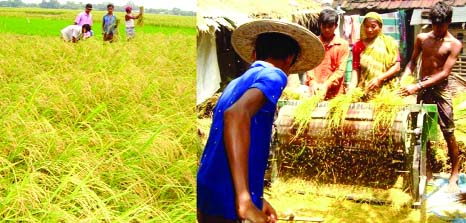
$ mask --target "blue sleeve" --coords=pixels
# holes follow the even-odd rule
[[[280,70],[276,68],[264,68],[257,76],[250,88],[257,88],[262,91],[265,96],[268,100],[274,104],[277,104],[278,100],[281,95],[283,90],[287,83],[287,78],[285,74]]]

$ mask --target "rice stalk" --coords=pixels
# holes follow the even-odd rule
[[[0,33],[0,41],[9,42],[0,53],[0,100],[1,110],[0,151],[0,193],[0,215],[5,222],[172,222],[172,219],[195,219],[195,175],[200,144],[195,131],[196,127],[194,108],[195,86],[195,36],[152,34],[145,35],[131,43],[117,42],[110,47],[102,44],[101,39],[91,39],[75,44],[65,43],[54,37],[27,36]],[[84,62],[75,58],[88,58]],[[136,55],[149,55],[142,58]],[[184,83],[179,85],[166,83]],[[179,48],[187,49],[179,52]]]
[[[374,110],[373,125],[373,129],[379,131],[388,129],[392,126],[395,121],[397,115],[400,110],[405,103],[404,98],[398,94],[398,89],[394,89],[382,88],[379,94],[376,94],[368,103],[372,104]]]
[[[301,135],[308,126],[312,118],[311,115],[314,110],[318,104],[320,102],[324,99],[324,95],[322,91],[321,91],[316,94],[308,98],[302,99],[293,112],[294,124],[297,128],[295,138]]]
[[[139,8],[140,10],[139,12],[139,16],[137,20],[137,25],[143,27],[144,25],[144,6],[140,6]]]
[[[412,76],[413,75],[409,75],[404,77],[400,80],[400,85],[401,87],[405,87],[411,84],[417,83],[415,82],[417,81],[416,77]]]
[[[282,100],[298,100],[302,99],[301,97],[301,93],[297,91],[292,88],[286,87],[283,91],[281,97]]]
[[[345,94],[341,94],[330,100],[328,106],[329,111],[328,118],[327,128],[330,130],[335,128],[339,128],[346,117],[349,108],[352,103],[360,101],[361,97],[363,96],[363,92],[361,88],[355,88],[350,90]]]

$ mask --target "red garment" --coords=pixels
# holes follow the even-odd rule
[[[324,57],[321,63],[311,71],[307,72],[307,76],[306,85],[310,85],[312,82],[316,82],[319,84],[330,83],[327,92],[325,99],[330,99],[334,97],[339,94],[344,92],[344,76],[346,69],[346,65],[348,56],[349,46],[347,41],[341,38],[335,36],[329,44],[327,45],[324,44],[324,50],[325,52]],[[323,42],[321,35],[319,39]]]
[[[353,45],[352,50],[352,54],[353,58],[352,63],[353,70],[359,70],[360,68],[360,57],[361,53],[365,50],[366,46],[364,45],[363,41],[360,40]],[[397,60],[397,62],[401,62],[401,56],[399,53]]]
[[[365,47],[365,46],[362,41],[358,41],[353,45],[352,50],[352,64],[353,70],[359,70],[360,68],[360,56],[363,51],[364,51]]]

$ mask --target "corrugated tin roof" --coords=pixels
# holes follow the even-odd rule
[[[440,0],[340,0],[339,3],[343,10],[362,9],[379,10],[402,9],[426,8],[430,8],[433,5]],[[457,7],[466,5],[466,0],[451,0],[446,2],[452,5]]]
[[[429,10],[425,9],[414,9],[413,12],[411,19],[410,25],[430,24],[431,24],[430,20],[426,18],[422,18],[422,13],[428,11]],[[452,23],[457,23],[466,22],[466,7],[453,7]]]

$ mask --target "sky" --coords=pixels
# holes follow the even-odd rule
[[[132,0],[135,4],[139,6],[143,6],[146,8],[162,8],[167,9],[178,8],[182,10],[189,11],[196,11],[196,0]],[[96,3],[110,2],[116,5],[124,6],[129,0],[57,0],[62,4],[68,1],[77,2],[81,2],[84,4],[89,3],[93,3],[98,4]],[[39,3],[43,0],[22,0],[22,2],[27,3]]]

